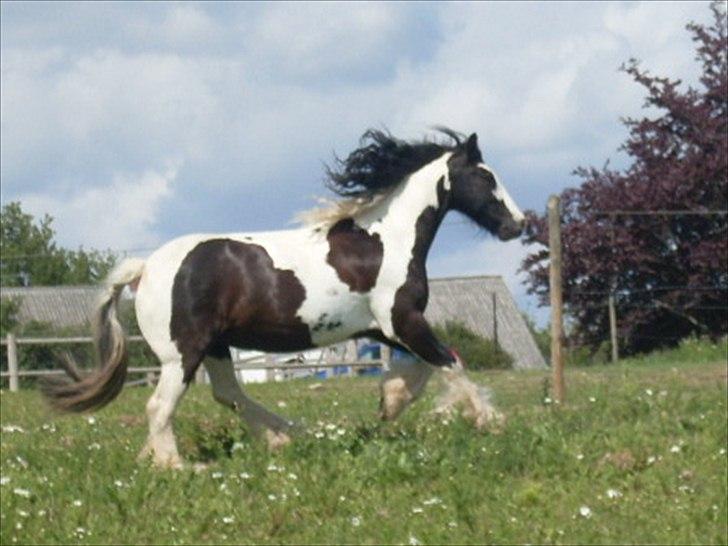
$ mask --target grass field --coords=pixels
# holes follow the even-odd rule
[[[128,388],[114,404],[93,416],[53,417],[34,391],[1,394],[2,426],[1,543],[559,543],[700,543],[727,544],[727,468],[726,347],[694,342],[688,347],[611,367],[567,370],[568,404],[557,408],[546,400],[546,372],[473,374],[476,381],[492,385],[499,408],[509,417],[500,433],[477,433],[462,420],[445,421],[431,414],[432,394],[417,403],[396,424],[380,425],[376,419],[377,383],[372,379],[330,379],[314,390],[308,380],[251,386],[249,392],[283,414],[305,423],[308,433],[274,455],[251,439],[232,413],[214,403],[207,387],[192,387],[179,409],[176,427],[181,452],[186,459],[210,463],[204,472],[155,470],[134,460],[147,432],[142,410],[150,389]]]

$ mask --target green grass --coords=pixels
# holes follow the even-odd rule
[[[501,433],[477,433],[459,418],[447,423],[431,414],[432,394],[419,401],[396,423],[381,426],[376,420],[377,382],[371,379],[331,379],[314,391],[307,380],[248,387],[250,393],[271,407],[306,424],[309,432],[275,455],[251,439],[232,413],[213,402],[207,387],[193,387],[182,402],[175,425],[180,449],[185,459],[210,463],[206,471],[159,471],[135,460],[147,432],[142,410],[150,389],[127,388],[116,402],[94,416],[53,417],[34,391],[2,392],[1,543],[471,543],[727,543],[726,348],[696,342],[701,349],[685,348],[613,366],[567,370],[567,404],[561,408],[544,402],[547,372],[492,372],[473,375],[478,382],[492,386],[499,407],[509,418]]]

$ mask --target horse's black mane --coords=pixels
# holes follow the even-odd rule
[[[437,131],[449,137],[454,143],[445,144],[434,141],[425,140],[417,142],[409,142],[395,138],[387,131],[369,129],[361,136],[359,148],[350,153],[344,161],[335,155],[333,166],[326,166],[326,177],[325,182],[328,188],[343,197],[371,197],[397,184],[405,177],[446,152],[455,150],[461,143],[462,134],[443,127],[437,127]]]

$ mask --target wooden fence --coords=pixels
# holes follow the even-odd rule
[[[335,360],[311,359],[301,360],[293,358],[287,362],[276,361],[276,355],[271,354],[257,355],[233,361],[235,372],[253,370],[282,370],[309,369],[314,372],[328,368],[347,367],[351,374],[355,368],[383,367],[390,360],[390,352],[388,347],[382,346],[381,359],[363,360],[357,360],[356,355],[350,359],[341,358]],[[37,377],[63,375],[67,373],[64,369],[30,370],[20,370],[18,364],[18,355],[19,347],[25,345],[62,345],[92,343],[94,338],[82,336],[73,337],[17,338],[12,334],[8,334],[5,339],[0,340],[0,344],[7,347],[7,371],[0,372],[0,378],[8,378],[10,392],[18,392],[21,377]],[[160,366],[146,366],[142,367],[129,367],[127,371],[131,374],[143,374],[143,378],[127,382],[127,385],[153,385],[156,381],[160,370]],[[195,380],[199,382],[206,382],[205,368],[201,367]],[[145,341],[143,336],[129,336],[126,340],[133,343]]]

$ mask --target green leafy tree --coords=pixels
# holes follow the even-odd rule
[[[433,329],[438,338],[442,340],[444,344],[456,350],[470,369],[500,369],[513,368],[513,358],[493,341],[480,336],[474,332],[461,322],[455,321],[448,321],[443,325],[435,325]]]
[[[19,202],[11,202],[3,207],[0,213],[0,241],[2,251],[0,261],[0,283],[4,286],[46,286],[95,283],[104,277],[117,261],[114,254],[108,251],[69,250],[59,247],[55,241],[55,232],[52,226],[53,218],[47,214],[37,221],[32,215],[23,211]]]
[[[20,302],[19,298],[3,298],[0,304],[0,336],[4,336],[9,332],[16,328],[19,322],[18,315],[20,307]]]
[[[0,210],[0,285],[5,286],[45,286],[94,284],[104,277],[115,264],[117,258],[109,251],[67,250],[56,244],[52,217],[47,214],[37,220],[30,214],[23,211],[20,202],[10,202]],[[18,336],[81,335],[88,333],[88,325],[60,331],[49,324],[37,322],[21,323],[18,317],[18,312],[22,303],[21,298],[5,298],[0,299],[0,335],[4,336],[11,331]],[[59,349],[48,346],[24,346],[19,353],[19,367],[23,369],[42,369],[56,367],[59,356]],[[79,346],[68,349],[76,360],[83,364],[92,362],[91,346]],[[0,353],[3,362],[7,358],[4,346]]]
[[[701,74],[698,84],[685,86],[678,80],[652,75],[632,59],[622,69],[646,90],[645,105],[651,110],[643,117],[623,120],[630,134],[620,148],[629,157],[630,165],[618,171],[611,168],[579,168],[574,172],[581,180],[580,186],[562,191],[563,294],[565,310],[572,325],[570,340],[576,345],[588,345],[597,350],[610,336],[607,294],[613,293],[617,308],[620,354],[629,355],[678,344],[681,339],[697,335],[722,336],[728,332],[726,301],[728,290],[728,218],[723,212],[728,201],[728,20],[725,1],[712,3],[713,24],[691,24],[687,26],[693,38]],[[535,294],[543,305],[549,302],[548,217],[531,212],[523,242],[534,247],[523,263],[529,293]]]

